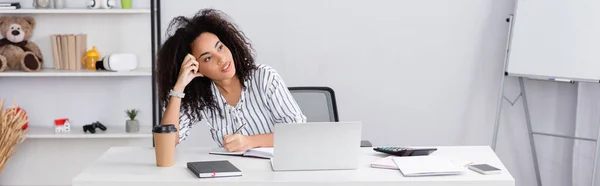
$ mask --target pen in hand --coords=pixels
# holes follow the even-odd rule
[[[243,124],[239,127],[238,127],[234,133],[234,134],[238,134],[241,130],[246,124]]]
[[[229,135],[225,135],[223,141],[225,150],[232,152],[237,151],[241,151],[245,150],[246,146],[248,146],[246,141],[246,137],[248,137],[243,135],[238,135],[241,131],[241,130],[245,125],[244,123],[237,128],[233,134]]]

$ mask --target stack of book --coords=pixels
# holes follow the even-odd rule
[[[57,70],[80,70],[83,68],[82,62],[82,58],[86,55],[87,49],[87,34],[54,34],[50,36],[51,41],[54,69]]]
[[[0,10],[5,10],[16,9],[20,9],[21,7],[20,3],[18,2],[0,2]]]

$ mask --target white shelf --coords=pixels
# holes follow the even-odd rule
[[[37,72],[15,71],[8,71],[0,72],[0,77],[108,77],[131,76],[152,76],[152,72],[151,68],[139,68],[132,71],[120,72],[100,70],[96,71],[84,70],[63,70],[47,69],[43,69]]]
[[[127,133],[124,126],[114,126],[106,125],[107,129],[105,132],[96,127],[96,133],[84,133],[81,126],[72,126],[70,132],[64,133],[56,133],[53,126],[49,127],[33,126],[30,125],[28,128],[26,139],[35,139],[56,138],[60,139],[69,138],[152,138],[151,127],[149,126],[140,126],[139,132],[135,133]]]
[[[151,12],[150,9],[83,9],[85,8],[79,9],[56,9],[51,8],[47,9],[26,9],[4,10],[0,10],[0,14],[147,14]]]

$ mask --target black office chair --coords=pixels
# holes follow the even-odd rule
[[[306,117],[308,122],[338,122],[339,120],[336,101],[335,94],[332,88],[328,87],[288,87],[291,93]],[[363,140],[361,142],[361,147],[372,147],[371,141]]]

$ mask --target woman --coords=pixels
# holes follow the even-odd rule
[[[231,152],[240,151],[260,147],[273,147],[273,126],[278,123],[299,123],[306,122],[306,118],[301,111],[284,82],[277,72],[269,66],[255,64],[251,45],[233,23],[226,19],[226,15],[216,10],[210,9],[200,10],[192,19],[181,16],[177,17],[170,23],[169,30],[176,28],[175,33],[167,39],[158,53],[157,70],[157,80],[160,102],[162,109],[166,107],[161,124],[175,124],[179,130],[178,143],[184,140],[187,136],[191,127],[201,119],[208,123],[213,140],[220,146]]]

